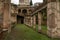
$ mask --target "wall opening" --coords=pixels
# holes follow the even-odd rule
[[[24,13],[27,13],[27,11],[28,10],[24,9],[23,8],[22,13],[26,14]]]
[[[18,9],[18,13],[21,13],[21,9]]]
[[[24,17],[22,16],[17,15],[17,23],[20,24],[24,24]]]

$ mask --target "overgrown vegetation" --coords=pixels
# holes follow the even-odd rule
[[[42,34],[40,34],[33,30],[29,28],[23,24],[20,24],[16,25],[16,26],[12,31],[9,35],[8,33],[8,36],[6,36],[5,40],[60,40],[60,39],[53,39],[49,38],[46,36]],[[43,28],[44,30],[46,29],[44,28]]]

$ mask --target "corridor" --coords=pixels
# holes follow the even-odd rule
[[[15,28],[12,29],[12,32],[7,35],[4,40],[53,40],[44,35],[38,33],[30,28],[29,28],[23,24],[17,24]],[[55,40],[55,39],[54,38],[54,40]]]
[[[4,40],[60,40],[60,39],[53,39],[49,38],[45,35],[39,33],[35,31],[23,24],[17,24],[15,28],[13,28],[11,33],[7,34],[7,35]]]

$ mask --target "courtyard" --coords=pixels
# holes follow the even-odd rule
[[[5,0],[0,0],[0,40],[60,40],[59,37],[60,39],[60,0],[42,0],[42,3],[40,2],[35,1],[37,2],[33,4],[33,2],[36,0],[32,1],[34,0],[19,0],[17,3],[19,4],[15,4],[16,2],[15,1],[17,0],[14,0],[15,3],[10,2],[13,0],[7,0],[3,1]]]
[[[12,29],[11,33],[10,33],[6,36],[4,40],[60,40],[60,39],[56,39],[50,38],[48,36],[41,34],[36,31],[35,31],[27,26],[23,24],[18,24]],[[44,30],[46,29],[44,28],[43,28]]]

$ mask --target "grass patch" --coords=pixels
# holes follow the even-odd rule
[[[41,28],[42,31],[47,32],[47,26],[46,25],[42,25]],[[36,31],[38,31],[38,25],[36,25]]]
[[[48,38],[48,37],[42,34],[40,34],[35,31],[34,31],[23,24],[17,24],[16,26],[12,31],[7,37],[8,38],[4,40],[56,40],[54,39]],[[43,27],[43,29],[44,29],[44,28]],[[58,40],[58,39],[57,38],[57,40]]]

